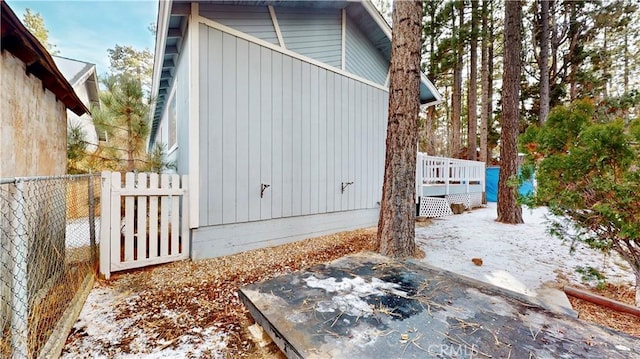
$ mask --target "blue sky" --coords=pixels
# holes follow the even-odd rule
[[[95,63],[99,75],[107,73],[109,64],[106,50],[117,45],[130,45],[138,49],[149,48],[153,53],[155,38],[147,29],[150,23],[155,23],[157,19],[158,2],[154,0],[122,1],[90,1],[52,0],[46,1],[6,0],[21,21],[26,8],[41,14],[49,33],[49,42],[55,45],[61,56],[88,62]]]

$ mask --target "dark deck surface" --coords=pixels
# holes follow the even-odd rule
[[[547,310],[528,297],[412,261],[396,262],[372,253],[367,253],[342,258],[330,263],[244,287],[240,291],[240,296],[257,323],[261,325],[289,358],[478,358],[640,358],[640,339],[616,332]]]

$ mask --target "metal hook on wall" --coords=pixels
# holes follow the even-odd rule
[[[263,184],[265,183],[261,184],[261,186],[260,197],[263,198],[265,190],[271,186],[268,184]]]
[[[354,182],[342,182],[341,185],[341,193],[344,193],[346,188],[350,185],[354,184],[352,183]]]

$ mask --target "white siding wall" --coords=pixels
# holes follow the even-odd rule
[[[97,148],[98,142],[98,137],[93,120],[90,114],[86,113],[81,116],[76,115],[73,111],[67,109],[67,122],[69,127],[80,127],[84,136],[83,140],[87,142],[87,151],[94,152]],[[91,106],[86,81],[85,81],[74,87],[75,93],[86,107],[90,109]]]

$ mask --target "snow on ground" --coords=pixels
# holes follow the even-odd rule
[[[481,208],[458,215],[434,219],[429,226],[416,228],[416,243],[425,251],[425,263],[531,296],[536,296],[537,291],[548,286],[556,286],[565,280],[574,284],[582,283],[580,274],[576,272],[576,268],[590,266],[604,274],[608,282],[634,284],[634,278],[625,261],[615,254],[606,256],[581,244],[577,245],[576,251],[572,254],[569,249],[569,244],[547,233],[546,221],[547,209],[543,207],[533,209],[523,208],[524,224],[509,225],[496,222],[497,210],[495,203],[489,203],[486,208]],[[481,258],[483,262],[482,266],[477,266],[471,262],[472,258]]]
[[[81,218],[71,219],[66,221],[66,231],[65,236],[67,248],[72,248],[88,246],[90,245],[90,229],[89,227],[90,221],[88,217],[83,217]],[[100,235],[100,218],[99,216],[94,219],[95,226],[96,242],[99,243]]]
[[[592,266],[606,275],[609,282],[616,283],[626,282],[633,283],[633,276],[624,261],[613,255],[607,256],[585,247],[578,247],[574,255],[570,254],[568,245],[547,233],[545,222],[546,208],[523,209],[525,225],[508,225],[495,222],[496,204],[491,202],[487,207],[453,216],[435,219],[429,226],[416,228],[416,240],[427,256],[422,261],[435,266],[528,295],[535,296],[547,287],[557,287],[564,279],[574,284],[581,283],[580,275],[575,270],[577,266]],[[75,340],[69,340],[61,358],[155,358],[224,357],[227,339],[221,328],[211,327],[206,328],[194,327],[172,342],[166,343],[139,327],[149,313],[132,311],[129,304],[134,302],[137,294],[132,291],[119,291],[113,286],[98,282],[90,294],[71,333]],[[317,281],[316,286],[329,290],[327,286],[337,284]],[[475,266],[471,258],[482,258],[483,266]],[[170,318],[172,313],[167,312],[162,314]],[[345,285],[354,285],[359,283],[341,283]],[[360,290],[378,290],[367,287]],[[127,346],[128,350],[123,351],[122,346]],[[136,354],[122,354],[129,351]]]
[[[61,356],[62,359],[89,358],[143,358],[147,359],[166,358],[223,358],[226,345],[226,335],[214,327],[204,328],[194,327],[174,341],[166,342],[156,340],[147,331],[137,327],[148,313],[142,312],[124,318],[120,310],[126,308],[129,301],[135,295],[130,292],[121,293],[113,287],[102,284],[97,282],[88,297],[75,324],[70,335],[83,338],[66,345]],[[128,351],[136,354],[123,354],[121,347],[127,345]],[[172,313],[163,313],[168,316]]]

